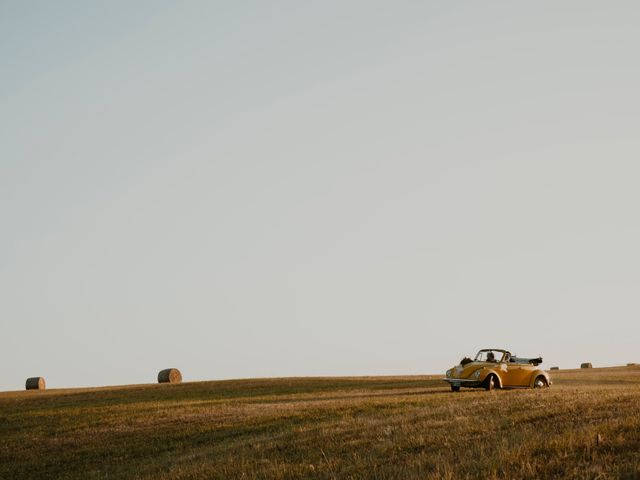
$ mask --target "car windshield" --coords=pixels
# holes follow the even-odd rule
[[[475,361],[480,362],[493,362],[497,363],[501,362],[504,354],[504,352],[497,350],[480,350],[476,356]]]

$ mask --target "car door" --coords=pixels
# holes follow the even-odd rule
[[[508,380],[505,386],[524,386],[528,385],[527,380],[528,382],[529,373],[527,369],[528,365],[521,364],[509,362],[507,364],[507,372],[505,376]]]
[[[504,362],[502,366],[503,375],[502,376],[502,382],[504,387],[511,387],[517,385],[517,381],[518,369],[514,368],[515,364],[508,362]]]

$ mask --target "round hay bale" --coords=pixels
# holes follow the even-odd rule
[[[26,385],[25,383],[26,390],[44,390],[46,387],[46,383],[44,378],[42,377],[31,377],[26,380]]]
[[[638,364],[636,363],[627,363],[627,366],[630,367],[638,366]]]
[[[559,370],[559,367],[558,366],[554,366],[553,368],[552,366],[550,370]]]
[[[158,383],[182,383],[182,377],[181,372],[177,369],[173,368],[169,368],[160,371],[158,375]]]
[[[582,363],[580,367],[582,369],[592,368],[592,364],[587,362],[588,363]]]

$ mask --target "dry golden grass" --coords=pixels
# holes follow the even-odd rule
[[[553,372],[554,385],[549,390],[471,391],[452,393],[439,377],[296,378],[187,383],[179,385],[151,385],[90,389],[34,391],[0,393],[0,479],[42,478],[251,479],[336,478],[410,479],[449,478],[640,478],[640,366]]]

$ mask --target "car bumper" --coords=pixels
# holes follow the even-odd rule
[[[443,378],[443,382],[444,381],[454,386],[458,387],[462,386],[467,387],[477,387],[481,386],[482,382],[477,380],[470,379],[448,378]]]

